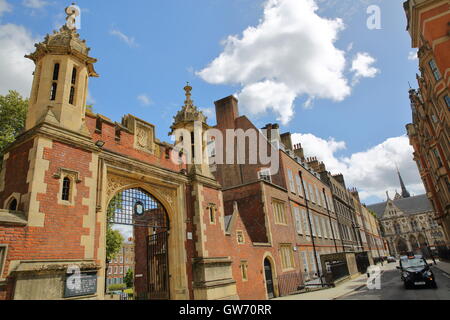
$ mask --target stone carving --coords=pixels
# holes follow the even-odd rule
[[[138,128],[137,131],[137,141],[139,146],[143,148],[146,148],[148,145],[148,133],[142,128]]]
[[[107,182],[107,199],[111,199],[118,191],[128,186],[135,184],[140,181],[113,175],[108,175]],[[155,196],[164,198],[171,207],[175,208],[176,199],[177,197],[177,193],[176,189],[172,189],[152,184],[151,187],[155,190],[157,194],[152,194]]]

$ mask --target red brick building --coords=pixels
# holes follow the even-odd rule
[[[111,224],[124,225],[133,228],[134,283],[135,295],[138,299],[265,299],[292,293],[303,287],[307,281],[313,281],[324,271],[322,257],[341,251],[342,232],[333,202],[334,194],[314,168],[306,163],[300,146],[293,146],[289,134],[280,135],[277,125],[269,124],[260,132],[247,117],[238,115],[237,99],[228,97],[216,102],[217,126],[211,128],[191,98],[192,86],[185,86],[186,100],[174,119],[171,131],[177,142],[173,145],[157,140],[155,125],[128,114],[118,123],[85,109],[89,77],[99,77],[94,69],[95,59],[89,56],[89,48],[74,29],[64,26],[60,31],[46,37],[29,57],[36,65],[25,131],[6,149],[0,175],[0,299],[104,299],[108,279],[120,278],[121,256],[109,266],[113,268],[109,276],[106,259],[107,231]],[[244,147],[243,163],[238,162],[238,152],[229,164],[209,164],[208,150],[210,129],[227,137],[223,145],[215,141],[216,151],[225,151],[226,156],[233,154],[226,148],[232,140],[234,150]],[[265,148],[267,159],[254,157],[254,145],[257,152]],[[227,130],[233,130],[229,139]]]
[[[412,40],[412,48],[418,48],[419,68],[419,74],[417,74],[418,89],[411,89],[409,93],[412,107],[412,123],[407,125],[407,129],[411,144],[414,149],[414,159],[417,163],[428,197],[436,214],[436,220],[444,230],[447,242],[450,242],[450,105],[450,3],[446,0],[412,0],[404,2],[404,6],[408,22],[407,28]]]

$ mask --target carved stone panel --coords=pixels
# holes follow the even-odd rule
[[[113,175],[108,175],[107,182],[108,180],[107,187],[107,199],[111,199],[117,192],[127,187],[128,186],[132,186],[137,184],[135,183],[141,183],[143,182],[129,178]],[[152,184],[148,191],[152,194],[151,190],[154,190],[153,195],[154,196],[161,199],[162,198],[174,209],[176,205],[177,194],[177,190],[165,187],[158,185]]]

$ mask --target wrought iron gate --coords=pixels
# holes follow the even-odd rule
[[[144,190],[139,188],[135,188],[122,191],[112,198],[108,207],[108,223],[111,225],[125,225],[133,227],[134,252],[134,299],[141,300],[153,299],[158,300],[170,298],[168,251],[168,239],[170,227],[167,212],[163,205],[155,198]]]
[[[167,300],[170,298],[169,283],[168,252],[167,247],[168,241],[168,232],[161,232],[148,237],[148,269],[149,273],[148,277],[149,285],[149,300]]]

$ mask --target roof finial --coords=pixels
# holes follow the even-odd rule
[[[184,88],[186,97],[185,105],[186,107],[193,106],[193,102],[191,98],[192,95],[191,92],[193,88],[190,85],[188,81],[187,84]]]

